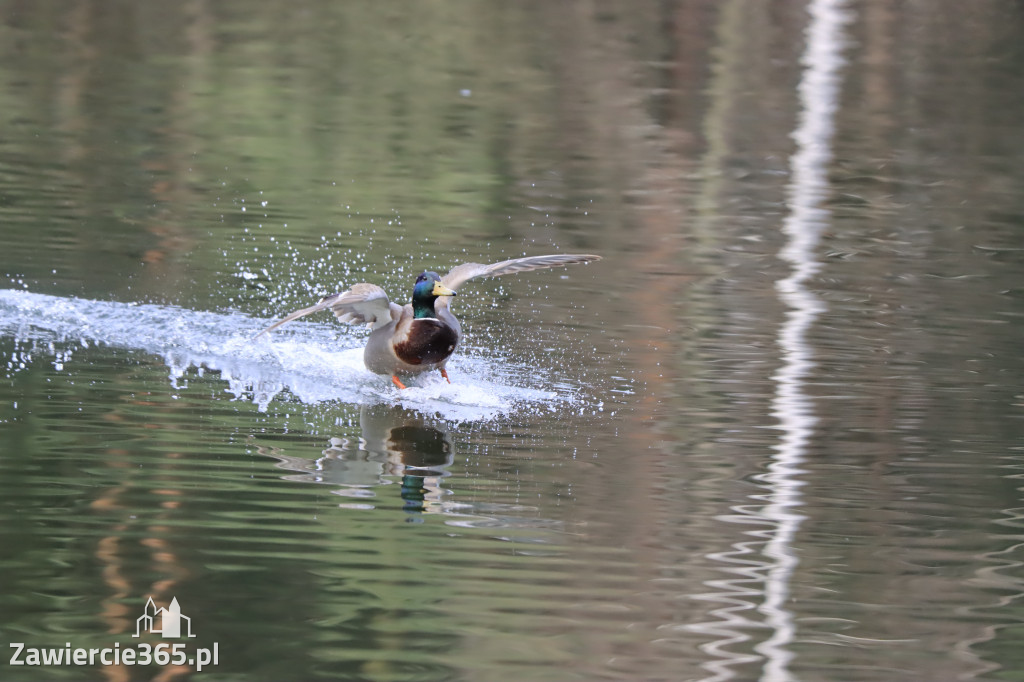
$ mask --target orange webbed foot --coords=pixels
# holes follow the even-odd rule
[[[439,370],[441,374],[450,385],[452,383],[451,382],[445,368],[440,368]]]
[[[408,387],[403,383],[402,383],[396,375],[392,375],[391,379],[394,385],[399,389],[405,389]]]

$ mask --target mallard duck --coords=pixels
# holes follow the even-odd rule
[[[413,375],[436,369],[451,384],[445,366],[461,340],[461,325],[450,309],[449,300],[466,281],[479,277],[494,277],[509,274],[600,260],[600,256],[579,254],[556,254],[512,259],[492,264],[467,263],[456,266],[444,278],[432,271],[419,273],[413,286],[412,303],[402,306],[390,301],[384,289],[371,283],[357,283],[346,291],[325,297],[313,306],[292,312],[260,333],[258,337],[298,318],[327,309],[332,310],[338,319],[347,323],[368,325],[372,330],[364,352],[364,361],[367,368],[377,374],[390,375],[394,385],[400,389],[407,388],[398,375]]]

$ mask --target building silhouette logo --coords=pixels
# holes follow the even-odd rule
[[[139,637],[144,633],[161,634],[163,638],[195,637],[191,630],[191,619],[181,613],[179,604],[175,596],[167,608],[157,608],[152,598],[149,597],[144,609],[144,613],[136,620],[136,632],[132,637]],[[184,622],[186,635],[182,635],[182,622]]]

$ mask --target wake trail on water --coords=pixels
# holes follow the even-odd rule
[[[13,337],[16,349],[6,363],[8,375],[41,358],[51,358],[58,370],[79,350],[98,345],[159,355],[169,369],[169,382],[177,389],[193,367],[200,374],[217,371],[233,399],[253,402],[264,412],[273,400],[286,392],[302,403],[313,404],[334,401],[357,404],[392,403],[458,422],[488,420],[527,410],[540,414],[558,411],[577,401],[576,390],[563,384],[541,387],[514,385],[523,381],[537,381],[537,369],[484,357],[455,356],[449,364],[452,385],[433,372],[414,378],[404,392],[393,388],[389,379],[366,370],[362,357],[366,334],[356,329],[316,323],[300,323],[254,340],[254,336],[271,321],[236,312],[204,312],[168,305],[114,302],[46,295],[0,288],[0,335]]]

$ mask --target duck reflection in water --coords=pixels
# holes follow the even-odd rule
[[[285,479],[339,486],[335,494],[359,500],[341,505],[357,508],[373,508],[369,501],[377,496],[375,488],[395,483],[394,477],[398,477],[405,511],[416,513],[442,513],[453,504],[444,498],[452,493],[442,487],[442,480],[450,474],[447,467],[453,462],[453,444],[449,434],[428,424],[420,413],[389,405],[361,405],[359,417],[361,436],[357,442],[344,438],[331,438],[329,447],[322,451],[322,456],[314,460],[282,454],[277,448],[259,447],[259,453],[278,459],[280,468],[296,471],[300,475],[287,475]]]

